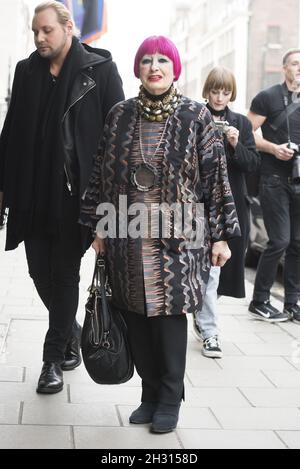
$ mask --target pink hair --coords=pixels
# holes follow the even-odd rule
[[[134,73],[137,78],[141,77],[140,76],[140,63],[144,55],[151,55],[157,53],[167,56],[173,62],[174,76],[174,81],[178,80],[180,76],[182,67],[180,58],[178,50],[174,43],[168,38],[164,36],[151,36],[144,40],[140,46],[137,52],[135,57],[134,68]]]

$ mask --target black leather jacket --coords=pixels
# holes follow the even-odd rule
[[[65,172],[67,187],[72,195],[79,193],[82,194],[88,181],[84,175],[84,168],[89,158],[89,167],[93,161],[88,157],[89,152],[88,147],[84,149],[85,154],[82,154],[80,150],[76,145],[76,140],[78,140],[78,132],[89,134],[93,132],[92,126],[98,129],[99,136],[92,156],[96,153],[102,136],[102,130],[106,115],[112,106],[116,103],[124,99],[122,83],[109,52],[104,50],[95,49],[83,44],[82,53],[82,67],[75,79],[70,92],[68,101],[62,121],[62,128],[63,142],[65,153]],[[90,128],[85,124],[89,113],[93,111],[98,96],[98,104],[102,108],[95,111],[95,121],[90,123]],[[82,127],[76,126],[79,112],[84,119],[80,119]],[[109,67],[111,69],[109,74],[103,72]],[[90,102],[90,108],[86,105]]]

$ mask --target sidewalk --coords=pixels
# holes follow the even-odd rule
[[[35,389],[41,366],[42,343],[47,326],[47,315],[28,277],[23,245],[18,250],[7,253],[3,252],[5,232],[0,230],[0,448],[19,449],[23,448],[108,449],[125,449],[140,448],[144,449],[253,448],[300,448],[300,326],[290,323],[275,325],[255,321],[247,316],[247,307],[253,287],[247,283],[247,300],[220,299],[220,323],[224,358],[219,361],[205,358],[200,354],[201,344],[194,338],[190,319],[186,380],[186,401],[182,407],[178,429],[173,433],[161,436],[149,434],[148,426],[136,426],[128,424],[128,416],[140,401],[139,378],[135,375],[130,382],[119,386],[100,386],[92,382],[82,365],[76,370],[64,373],[65,386],[63,392],[50,396],[36,394]],[[81,323],[84,316],[84,305],[92,273],[94,256],[91,250],[85,257],[82,266],[81,297],[78,318]],[[274,305],[280,306],[279,302],[274,301]]]

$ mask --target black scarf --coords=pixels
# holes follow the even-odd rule
[[[206,106],[209,110],[210,112],[213,116],[222,117],[226,117],[228,107],[226,105],[225,109],[218,111],[211,107],[209,103],[207,103]]]
[[[69,91],[71,89],[74,78],[80,67],[80,59],[81,55],[76,52],[82,47],[77,39],[73,38],[72,45],[65,60],[56,84],[48,98],[46,108],[40,104],[45,102],[45,93],[49,86],[50,68],[49,60],[42,59],[36,51],[31,57],[29,66],[24,78],[23,88],[19,94],[22,102],[18,104],[23,114],[21,118],[20,138],[23,139],[23,155],[19,155],[17,167],[15,196],[10,205],[8,228],[11,238],[19,242],[28,235],[36,232],[54,234],[59,232],[61,218],[62,196],[64,180],[64,154],[61,123],[64,114]]]

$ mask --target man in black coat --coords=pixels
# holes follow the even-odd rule
[[[43,366],[37,389],[39,393],[56,393],[63,389],[63,370],[73,369],[81,363],[79,347],[81,329],[75,319],[78,304],[79,284],[79,274],[81,259],[90,241],[88,232],[77,223],[80,207],[80,201],[87,185],[92,167],[94,157],[97,153],[106,115],[114,104],[124,99],[121,79],[108,51],[93,49],[80,43],[74,35],[74,24],[69,12],[60,2],[50,1],[36,7],[32,25],[37,50],[28,58],[18,63],[15,74],[10,107],[3,128],[0,141],[0,207],[9,209],[7,227],[6,250],[13,250],[24,240],[29,271],[39,294],[49,313],[49,328],[44,342]]]

